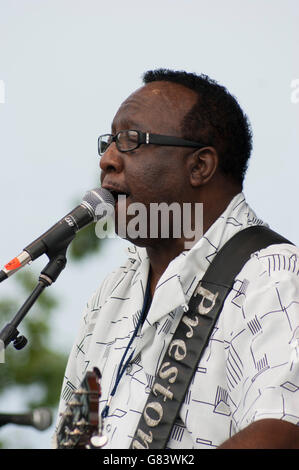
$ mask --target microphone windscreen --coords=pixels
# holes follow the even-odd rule
[[[40,430],[44,430],[50,427],[52,423],[52,415],[51,411],[47,408],[38,408],[32,411],[32,419],[33,425],[36,429]]]
[[[96,207],[101,203],[105,203],[110,205],[114,207],[115,205],[115,200],[111,192],[106,189],[102,188],[94,188],[94,189],[87,191],[83,199],[83,203],[87,203],[88,205],[91,209],[94,215],[96,214]]]

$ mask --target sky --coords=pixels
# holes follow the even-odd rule
[[[253,132],[253,151],[244,187],[245,196],[259,217],[269,223],[271,227],[295,243],[299,244],[298,200],[296,190],[298,186],[299,112],[299,0],[161,0],[113,0],[0,0],[0,147],[1,165],[0,180],[1,234],[0,265],[4,265],[32,241],[72,209],[80,201],[87,190],[99,185],[99,159],[97,153],[97,135],[109,132],[112,119],[122,101],[142,84],[142,75],[147,70],[161,67],[205,74],[225,86],[237,99],[250,120]],[[51,289],[60,299],[60,305],[53,317],[56,346],[68,352],[76,335],[78,324],[86,302],[108,273],[126,258],[126,242],[116,238],[108,241],[100,255],[79,264],[69,263],[61,276]],[[32,445],[36,448],[49,446],[49,432],[39,433],[26,428],[7,426],[4,432],[17,437],[15,446]],[[21,401],[6,396],[0,403],[0,409],[21,412]],[[27,268],[37,272],[44,267],[46,261],[43,257]],[[13,285],[9,280],[0,285],[4,297],[13,291]]]

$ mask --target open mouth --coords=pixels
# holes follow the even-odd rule
[[[110,192],[112,195],[115,201],[115,203],[117,203],[119,198],[120,197],[127,198],[131,195],[130,194],[122,191],[112,190],[110,190]]]

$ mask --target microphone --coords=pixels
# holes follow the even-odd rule
[[[65,249],[75,236],[77,232],[91,223],[95,222],[108,215],[115,204],[114,198],[110,192],[103,188],[96,188],[86,192],[81,204],[76,207],[47,231],[26,247],[25,247],[21,253],[4,266],[0,273],[0,282],[8,278],[24,266],[44,254],[50,255],[54,250],[57,254],[61,249]],[[99,211],[99,204],[101,206]]]
[[[24,425],[28,426],[32,426],[38,430],[42,431],[47,429],[51,426],[52,422],[52,415],[51,411],[47,408],[37,408],[31,412],[22,414],[0,414],[0,426],[8,424]]]

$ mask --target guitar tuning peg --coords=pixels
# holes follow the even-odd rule
[[[88,370],[78,390],[75,390],[69,399],[66,410],[60,413],[61,418],[57,432],[57,448],[92,448],[96,448],[104,446],[108,439],[100,435],[99,431],[100,427],[99,404],[99,399],[101,395],[101,389],[99,380],[101,375],[98,369],[94,369],[92,372]],[[95,434],[92,440],[93,444],[86,445],[94,432]]]
[[[69,410],[59,413],[59,416],[64,417],[71,416],[73,415],[71,411]]]
[[[71,439],[69,439],[65,442],[61,443],[62,446],[66,448],[73,448],[75,444],[75,441]]]
[[[87,395],[90,393],[87,390],[81,387],[75,391],[74,394],[75,395]]]
[[[69,432],[68,435],[71,436],[80,436],[84,434],[81,430],[80,432],[80,429],[76,428],[74,430]]]
[[[89,423],[83,418],[82,418],[75,423],[76,427],[78,427],[78,428],[86,426]]]
[[[83,404],[77,400],[74,399],[70,401],[66,404],[71,407],[83,406]]]

